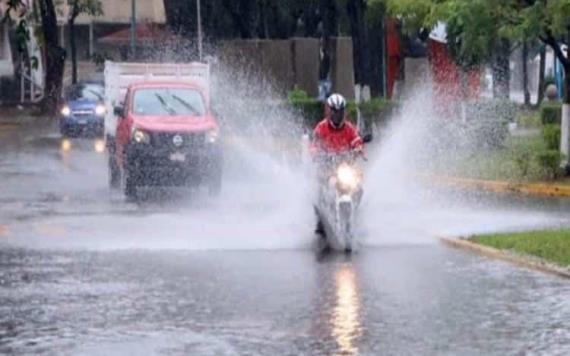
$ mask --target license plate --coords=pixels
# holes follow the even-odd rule
[[[81,125],[85,125],[87,124],[87,120],[78,120],[78,124]]]
[[[184,162],[186,159],[186,155],[182,153],[177,152],[175,153],[170,154],[170,159],[171,161],[180,162]]]

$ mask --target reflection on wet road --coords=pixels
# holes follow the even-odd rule
[[[0,175],[3,185],[0,195],[0,353],[15,354],[38,353],[54,354],[121,355],[127,354],[206,355],[260,354],[265,355],[352,355],[451,354],[474,355],[536,354],[563,355],[570,354],[570,284],[565,280],[440,246],[431,238],[430,233],[471,231],[473,227],[503,229],[567,224],[565,214],[570,203],[561,201],[475,196],[439,201],[430,212],[415,201],[402,207],[388,201],[383,215],[367,227],[364,248],[353,256],[318,255],[310,248],[313,242],[311,208],[295,177],[274,166],[259,173],[237,158],[228,164],[240,167],[228,182],[220,201],[206,201],[193,193],[183,198],[134,204],[107,190],[106,159],[86,146],[61,159],[57,140],[49,138],[18,153],[8,152],[0,157]],[[408,220],[396,221],[406,210],[411,216]]]

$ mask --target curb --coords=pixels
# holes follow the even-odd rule
[[[565,278],[570,279],[570,270],[553,264],[538,258],[528,256],[515,254],[511,252],[497,249],[471,242],[463,238],[457,238],[439,237],[439,239],[443,244],[453,248],[470,251],[488,257],[504,261],[523,267],[559,276]]]
[[[502,181],[479,180],[475,179],[464,178],[444,177],[437,176],[431,178],[436,184],[440,184],[461,188],[480,189],[500,193],[517,193],[529,195],[552,197],[570,197],[570,186],[542,184],[538,183],[534,184],[517,183]]]

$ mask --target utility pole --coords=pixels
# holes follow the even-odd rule
[[[136,53],[136,0],[131,0],[131,25],[130,38],[130,42],[131,58],[134,58]]]
[[[198,42],[199,60],[202,61],[203,55],[203,46],[202,41],[203,43],[202,34],[201,13],[201,0],[196,0],[197,10],[197,24]]]

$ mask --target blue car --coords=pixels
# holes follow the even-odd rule
[[[102,83],[98,82],[80,82],[67,88],[64,95],[62,106],[60,112],[60,131],[63,136],[75,138],[80,137],[102,137],[104,130],[104,118],[106,113],[106,109],[104,105],[104,87]]]

